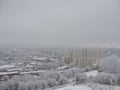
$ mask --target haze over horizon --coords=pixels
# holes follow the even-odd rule
[[[1,0],[0,3],[0,45],[7,45],[24,46],[28,46],[38,47],[43,46],[48,47],[46,46],[55,47],[72,47],[89,46],[116,47],[120,47],[120,1],[118,0]]]

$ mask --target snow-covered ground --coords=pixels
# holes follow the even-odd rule
[[[56,90],[120,90],[120,87],[118,86],[112,86],[108,85],[94,84],[89,85],[91,86],[85,85],[78,85],[72,86],[74,85],[69,85],[65,87],[57,89],[53,89]]]
[[[85,72],[85,73],[88,77],[91,76],[95,76],[99,73],[98,72],[97,70],[92,70],[94,71]]]
[[[5,69],[14,68],[16,66],[14,65],[2,65],[1,67],[0,65],[0,69]]]
[[[107,85],[97,84],[93,83],[95,84],[91,84],[91,86],[89,86],[93,89],[91,90],[120,90],[120,86],[115,86]]]
[[[92,88],[87,86],[88,85],[78,85],[72,86],[74,85],[69,85],[67,86],[62,88],[56,89],[54,90],[92,90]],[[85,72],[85,73],[88,77],[91,76],[95,76],[99,73],[98,72],[97,70],[92,70],[94,71]]]
[[[81,85],[77,86],[79,85],[74,86],[70,85],[62,88],[56,89],[54,90],[93,90],[91,88],[85,85]]]

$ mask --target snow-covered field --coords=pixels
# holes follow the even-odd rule
[[[54,90],[120,90],[120,87],[118,86],[104,85],[93,83],[88,83],[90,84],[78,85],[73,86],[75,85],[68,85],[64,87],[57,89]],[[93,76],[93,77],[97,75],[98,73],[98,71],[96,70],[92,70],[94,71],[85,72],[85,73],[89,78],[89,76]]]
[[[120,87],[118,86],[114,86],[106,85],[96,84],[92,84],[90,87],[86,85],[74,85],[76,86],[69,85],[65,87],[57,89],[54,90],[120,90]]]
[[[94,71],[85,72],[85,73],[88,77],[91,76],[95,76],[99,73],[98,72],[97,70],[92,70]]]
[[[91,88],[86,85],[78,85],[72,86],[74,85],[69,85],[67,86],[62,88],[56,89],[54,90],[92,90],[92,88]],[[95,76],[99,73],[98,72],[97,70],[92,70],[94,71],[85,72],[85,73],[88,77],[91,76]]]
[[[91,88],[85,85],[81,85],[79,86],[77,85],[75,86],[70,85],[62,88],[56,89],[54,90],[93,90]]]
[[[92,90],[120,90],[120,86],[115,86],[107,85],[95,84],[91,84],[91,86]]]

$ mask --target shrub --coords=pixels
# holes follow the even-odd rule
[[[109,73],[116,74],[120,73],[120,58],[119,57],[115,55],[111,55],[111,56],[106,57],[102,59],[100,63],[100,67],[104,72]]]
[[[19,81],[15,81],[11,79],[12,80],[9,80],[6,82],[8,90],[17,90],[19,85],[18,82]]]
[[[54,79],[48,79],[48,86],[51,87],[56,86],[57,85],[57,81]]]
[[[120,85],[120,73],[116,75],[117,79],[117,84]]]
[[[75,78],[75,82],[80,84],[83,83],[87,82],[88,78],[86,74],[82,73],[77,73],[79,74],[76,74]]]
[[[0,85],[0,90],[7,90],[7,86],[6,82],[1,82]]]
[[[103,84],[109,85],[113,85],[117,84],[117,77],[116,79],[115,75],[106,73],[101,73],[97,75],[98,76],[93,77],[93,82]]]
[[[63,75],[68,78],[70,78],[74,77],[77,73],[81,73],[81,70],[79,69],[74,69],[76,68],[72,69],[68,69],[63,72]]]
[[[9,80],[9,77],[6,75],[2,77],[2,80],[6,82]]]
[[[61,76],[58,81],[60,85],[66,84],[68,81],[66,77],[62,76]]]

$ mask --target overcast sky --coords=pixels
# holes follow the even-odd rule
[[[0,44],[7,44],[39,46],[67,46],[78,47],[84,45],[88,46],[92,45],[95,46],[106,45],[111,47],[114,46],[120,47],[120,1],[118,0],[0,0]]]

